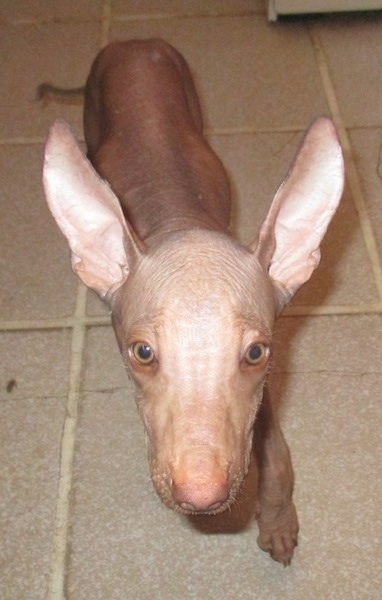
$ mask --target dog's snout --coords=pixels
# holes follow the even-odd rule
[[[215,512],[222,508],[229,498],[230,487],[227,481],[191,482],[177,482],[173,480],[172,485],[172,496],[177,505],[184,511],[197,512]]]

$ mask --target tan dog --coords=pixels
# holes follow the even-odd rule
[[[59,120],[52,127],[45,152],[44,183],[48,205],[71,247],[73,269],[85,284],[97,292],[109,304],[120,350],[136,384],[138,408],[147,431],[152,479],[160,497],[168,506],[184,513],[215,513],[225,510],[234,499],[246,474],[255,431],[259,478],[258,503],[259,545],[284,564],[290,563],[299,527],[292,499],[293,473],[288,450],[275,417],[264,385],[272,352],[272,333],[275,319],[299,287],[310,278],[320,259],[319,246],[340,199],[343,185],[343,158],[334,127],[330,119],[320,118],[309,129],[290,172],[276,194],[267,217],[253,243],[245,248],[229,235],[230,188],[224,168],[203,137],[200,108],[188,67],[179,52],[160,40],[112,43],[99,54],[92,68],[85,90],[85,135],[90,163],[82,154],[68,126]]]

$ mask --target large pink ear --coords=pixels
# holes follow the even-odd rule
[[[46,147],[43,174],[44,189],[48,205],[59,227],[67,239],[71,250],[72,269],[88,287],[92,288],[103,298],[111,294],[119,288],[127,277],[133,263],[141,253],[133,233],[126,222],[118,200],[106,182],[102,180],[82,153],[68,125],[63,121],[58,120],[52,125]]]
[[[259,260],[268,271],[278,294],[281,310],[301,285],[308,280],[320,261],[320,244],[330,222],[338,206],[342,193],[344,181],[344,168],[342,152],[334,125],[330,119],[322,117],[313,122],[304,139],[288,175],[281,185],[276,194],[268,214],[260,230],[258,237],[249,248],[255,252]]]

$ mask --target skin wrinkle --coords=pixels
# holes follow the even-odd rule
[[[221,253],[219,248],[213,250],[211,242],[207,245],[193,244],[189,237],[195,237],[188,232],[171,236],[171,244],[163,244],[161,249],[153,248],[151,253],[143,256],[131,273],[125,291],[127,296],[134,270],[140,271],[141,286],[139,290],[140,302],[136,302],[140,306],[147,306],[147,310],[154,310],[153,303],[157,308],[165,304],[165,300],[172,289],[178,290],[180,286],[183,292],[180,296],[180,303],[186,295],[190,300],[194,295],[196,286],[198,291],[197,303],[200,297],[211,296],[211,287],[214,286],[217,299],[226,296],[233,303],[240,303],[236,312],[250,320],[258,318],[257,313],[264,314],[270,311],[269,304],[274,315],[274,297],[270,304],[266,297],[262,302],[262,294],[258,293],[257,306],[262,303],[253,315],[255,282],[260,276],[263,280],[259,289],[268,288],[268,294],[274,296],[264,272],[251,253],[236,243],[231,245],[230,252]],[[225,250],[227,250],[226,240],[217,234],[215,240],[224,243]],[[187,303],[183,303],[182,310],[187,309]],[[237,267],[238,260],[241,265],[240,271]],[[122,303],[115,300],[114,305]],[[196,237],[202,237],[198,231]],[[155,289],[155,298],[152,296]],[[164,279],[162,272],[166,274]],[[150,320],[150,314],[146,315]]]

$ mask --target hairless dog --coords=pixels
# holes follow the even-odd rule
[[[72,270],[109,305],[112,320],[121,353],[136,385],[137,404],[147,435],[151,476],[159,496],[171,508],[185,514],[213,514],[223,511],[233,502],[247,472],[251,448],[255,450],[259,470],[257,504],[260,547],[285,565],[290,563],[297,539],[298,523],[292,498],[293,473],[289,452],[278,423],[265,384],[272,353],[272,332],[275,320],[297,289],[310,278],[320,259],[319,246],[339,202],[343,186],[343,156],[331,119],[320,117],[309,128],[288,175],[279,188],[256,238],[247,248],[229,235],[230,187],[224,167],[203,136],[201,110],[185,58],[164,41],[150,39],[115,42],[106,47],[95,60],[85,88],[84,127],[89,159],[85,158],[65,121],[53,123],[45,150],[44,183],[48,205],[71,248]]]

